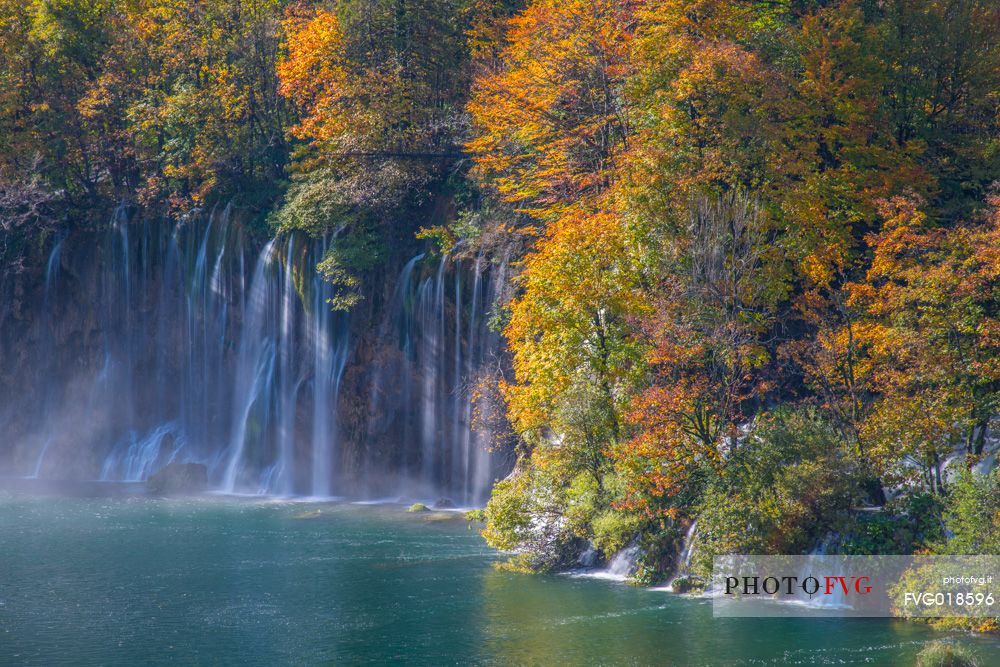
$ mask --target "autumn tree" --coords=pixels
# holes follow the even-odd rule
[[[476,78],[469,107],[473,123],[474,138],[467,145],[475,160],[475,174],[520,211],[545,221],[556,220],[574,201],[600,193],[614,178],[628,140],[631,124],[629,105],[623,90],[628,72],[633,14],[629,4],[607,0],[537,0],[511,21],[506,44],[496,65]]]
[[[882,204],[885,225],[870,240],[875,254],[864,282],[850,284],[851,304],[864,312],[866,348],[875,369],[872,386],[876,398],[871,413],[860,434],[880,468],[896,479],[912,479],[907,470],[919,471],[926,486],[941,492],[944,484],[943,469],[946,460],[960,445],[973,458],[983,451],[988,426],[997,409],[1000,369],[996,362],[998,350],[1000,278],[1000,252],[996,196],[990,197],[991,211],[984,222],[947,229],[930,225],[919,198],[895,198]]]
[[[349,308],[360,299],[358,276],[381,260],[385,246],[411,240],[413,229],[399,223],[400,217],[420,210],[434,223],[441,223],[439,212],[459,207],[455,193],[466,169],[462,162],[461,144],[467,124],[464,107],[472,75],[473,52],[482,47],[479,35],[504,16],[508,2],[483,0],[466,5],[445,0],[351,0],[330,6],[291,6],[283,23],[286,34],[285,53],[277,65],[281,94],[295,106],[299,119],[288,131],[295,145],[290,187],[273,219],[281,231],[298,229],[314,235],[329,234],[333,240],[319,269],[338,289],[335,306]]]
[[[274,66],[277,56],[282,0],[219,0],[195,5],[169,0],[149,0],[129,14],[129,23],[141,52],[132,54],[133,44],[122,44],[118,49],[121,64],[144,63],[149,74],[134,93],[126,112],[132,139],[147,176],[140,193],[147,198],[169,197],[181,208],[239,195],[247,205],[260,206],[276,194],[274,185],[280,181],[288,152],[283,137],[287,111],[278,93]],[[101,100],[111,99],[118,85],[130,86],[128,70],[108,69],[107,90],[95,90],[92,112],[101,114]]]
[[[539,443],[549,436],[558,441],[563,432],[562,421],[573,422],[572,430],[582,433],[594,452],[623,435],[623,414],[642,358],[640,342],[632,337],[629,319],[643,312],[646,308],[640,288],[641,268],[627,229],[610,214],[594,212],[565,217],[553,226],[539,248],[528,256],[518,282],[524,292],[511,306],[510,322],[504,330],[513,351],[517,385],[506,388],[513,422],[520,433]],[[578,400],[575,389],[589,394],[588,404],[604,416],[589,426],[577,419],[566,404]]]
[[[467,146],[475,162],[474,173],[486,187],[533,222],[523,222],[521,230],[539,237],[523,264],[505,332],[513,355],[515,382],[504,387],[513,426],[535,449],[536,464],[562,466],[567,482],[582,471],[599,487],[609,469],[606,446],[625,436],[624,410],[643,368],[641,347],[630,320],[645,310],[642,291],[641,226],[629,224],[615,208],[609,189],[628,141],[630,118],[623,87],[628,69],[632,7],[602,0],[559,2],[539,0],[510,21],[505,44],[476,79],[469,105],[474,135]]]
[[[875,79],[881,84],[881,114],[885,116],[897,145],[917,153],[920,164],[934,175],[934,188],[928,203],[945,219],[955,219],[982,205],[988,189],[1000,169],[1000,158],[995,151],[1000,121],[996,113],[996,91],[1000,81],[1000,6],[989,0],[959,0],[938,3],[928,0],[895,0],[870,7],[872,27],[865,42],[876,69]]]
[[[769,224],[756,201],[738,192],[721,199],[700,198],[692,207],[686,241],[673,269],[658,286],[652,312],[643,319],[643,330],[651,345],[650,363],[654,371],[653,384],[635,399],[631,416],[636,425],[635,438],[616,450],[616,458],[629,470],[632,489],[628,503],[650,512],[670,504],[670,498],[686,490],[698,469],[717,470],[726,451],[736,447],[741,430],[752,417],[756,403],[769,389],[763,370],[770,362],[771,352],[765,339],[784,291],[780,272],[774,269]]]

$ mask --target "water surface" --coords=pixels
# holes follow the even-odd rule
[[[495,569],[496,556],[464,521],[407,514],[398,507],[242,501],[228,499],[158,500],[143,498],[61,498],[0,494],[0,665],[155,665],[159,664],[266,665],[358,664],[693,665],[812,665],[845,664],[908,665],[924,643],[940,636],[919,625],[886,620],[712,619],[711,603],[595,579],[517,575]],[[990,640],[964,637],[990,665],[1000,665],[1000,645]]]

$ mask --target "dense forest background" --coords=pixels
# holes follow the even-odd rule
[[[606,558],[632,543],[643,547],[639,578],[653,579],[674,568],[680,542],[697,519],[691,573],[706,573],[714,553],[801,553],[824,541],[847,553],[1000,552],[1000,492],[991,427],[1000,399],[1000,89],[1000,5],[989,0],[345,0],[323,3],[274,0],[0,0],[0,268],[7,280],[33,269],[57,229],[101,224],[121,204],[176,219],[222,201],[240,206],[264,234],[300,232],[334,239],[317,269],[338,289],[330,307],[349,310],[362,299],[365,276],[400,238],[518,258],[517,275],[492,317],[511,354],[479,387],[477,413],[519,452],[515,473],[497,486],[486,514],[486,538],[531,570],[567,566],[589,544]]]

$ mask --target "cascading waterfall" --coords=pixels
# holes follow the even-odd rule
[[[269,301],[267,291],[267,272],[273,259],[276,241],[272,240],[265,246],[258,259],[251,283],[250,295],[246,303],[246,316],[239,348],[233,408],[232,436],[229,443],[229,454],[221,489],[231,493],[238,488],[238,477],[243,469],[249,429],[253,424],[266,419],[266,414],[254,415],[255,407],[259,413],[267,404],[263,400],[274,374],[274,344],[265,336],[266,314]]]
[[[330,405],[331,396],[339,396],[342,378],[349,356],[349,333],[342,318],[336,318],[327,306],[332,296],[330,286],[322,282],[318,289],[314,290],[312,318],[313,377],[314,401],[316,406]],[[313,409],[311,441],[312,445],[312,494],[317,497],[328,497],[332,495],[331,481],[337,473],[334,462],[339,436],[336,410]]]
[[[46,266],[43,302],[43,330],[44,346],[49,347],[54,347],[55,343],[52,330],[53,324],[50,315],[50,307],[53,293],[57,288],[58,279],[61,257],[61,251],[65,238],[60,238],[54,245],[50,253]],[[54,436],[52,429],[50,416],[56,401],[55,391],[51,391],[46,395],[42,412],[42,422],[41,427],[43,441],[31,477],[37,478],[41,475],[46,454]],[[53,372],[51,357],[46,367],[49,374]]]
[[[492,483],[495,463],[485,445],[488,435],[478,431],[472,423],[471,387],[484,364],[498,347],[498,336],[490,330],[483,313],[490,305],[492,296],[485,287],[489,279],[483,258],[427,257],[421,254],[412,258],[402,269],[391,303],[391,329],[382,333],[388,337],[397,335],[397,354],[377,366],[373,374],[368,427],[369,447],[375,450],[378,439],[397,432],[417,436],[419,447],[403,451],[397,466],[410,471],[410,478],[425,495],[435,491],[467,506],[484,503]]]
[[[30,437],[18,437],[21,476],[139,482],[172,461],[204,463],[213,486],[227,493],[315,496],[395,492],[420,496],[446,496],[467,505],[485,502],[496,464],[484,446],[486,435],[474,431],[469,388],[483,364],[498,347],[498,337],[486,326],[493,279],[484,257],[417,256],[406,262],[396,280],[392,298],[364,324],[330,307],[334,289],[314,271],[330,242],[287,234],[257,246],[227,207],[175,223],[129,219],[123,207],[95,243],[90,235],[77,243],[72,235],[55,241],[46,263],[38,321],[41,380],[30,388],[44,400],[24,399],[37,417]],[[366,416],[343,422],[342,403],[356,405],[355,396],[365,396]],[[62,321],[83,333],[56,335]],[[363,359],[353,360],[359,344],[367,349]],[[349,393],[344,379],[353,366]],[[360,325],[362,337],[351,336]]]
[[[694,544],[697,537],[697,529],[698,521],[694,520],[691,524],[686,532],[682,549],[678,561],[678,573],[686,573],[689,569],[694,550]]]

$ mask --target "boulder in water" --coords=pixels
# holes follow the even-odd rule
[[[178,495],[204,493],[208,488],[208,479],[207,468],[204,464],[192,463],[170,463],[165,466],[149,477],[146,483],[147,492],[156,495]]]
[[[429,512],[430,510],[425,504],[421,503],[415,503],[407,509],[407,512]]]
[[[454,509],[456,506],[454,502],[450,499],[445,497],[442,497],[437,500],[434,505],[434,509]]]

